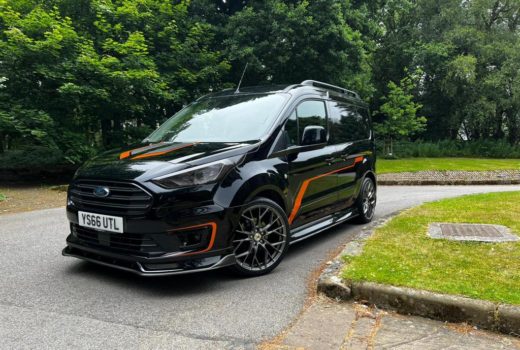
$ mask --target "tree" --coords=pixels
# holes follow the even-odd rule
[[[244,67],[249,62],[248,72],[244,80],[246,84],[273,83],[298,83],[307,79],[321,80],[359,91],[367,99],[372,93],[369,62],[371,44],[369,38],[363,38],[360,30],[353,27],[347,20],[352,20],[353,25],[357,23],[350,16],[354,10],[348,2],[336,0],[296,1],[267,0],[252,2],[242,10],[230,17],[224,28],[226,36],[224,43],[226,54],[233,67],[233,81],[237,82]]]
[[[414,102],[412,92],[414,85],[412,78],[408,76],[400,80],[399,86],[392,81],[388,83],[388,95],[382,98],[383,102],[378,112],[385,118],[382,122],[375,124],[376,135],[382,137],[385,141],[385,153],[390,156],[393,156],[393,140],[402,139],[424,130],[426,122],[426,117],[417,116],[417,112],[422,106],[418,103]]]

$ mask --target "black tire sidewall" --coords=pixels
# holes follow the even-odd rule
[[[374,205],[374,210],[372,213],[371,217],[367,217],[363,211],[363,198],[365,190],[367,183],[371,183],[374,187],[374,191],[376,191],[375,197],[376,199],[376,204],[377,202],[377,195],[376,186],[373,180],[369,177],[365,177],[362,184],[359,195],[356,202],[356,208],[358,212],[358,216],[356,217],[355,221],[359,223],[364,224],[371,222],[375,214],[375,207]]]

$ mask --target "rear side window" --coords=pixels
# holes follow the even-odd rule
[[[368,110],[364,108],[342,102],[331,101],[331,115],[329,116],[330,132],[331,143],[336,144],[368,139],[370,136],[370,125],[369,121]]]

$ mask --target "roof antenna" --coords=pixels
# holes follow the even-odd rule
[[[241,85],[242,81],[248,66],[248,62],[246,62],[246,64],[239,82],[237,87],[235,91],[235,94],[240,92],[239,89]]]

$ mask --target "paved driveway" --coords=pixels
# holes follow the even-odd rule
[[[255,344],[278,333],[294,319],[302,308],[306,295],[306,282],[311,271],[321,264],[329,251],[346,242],[359,230],[359,226],[346,223],[292,247],[284,262],[270,275],[251,279],[238,279],[220,272],[152,279],[143,278],[60,256],[68,230],[63,208],[0,216],[0,349],[92,349],[96,348],[111,349],[163,349],[254,348]],[[425,186],[421,187],[380,187],[376,216],[382,217],[401,209],[436,199],[478,192],[520,190],[520,186]]]

